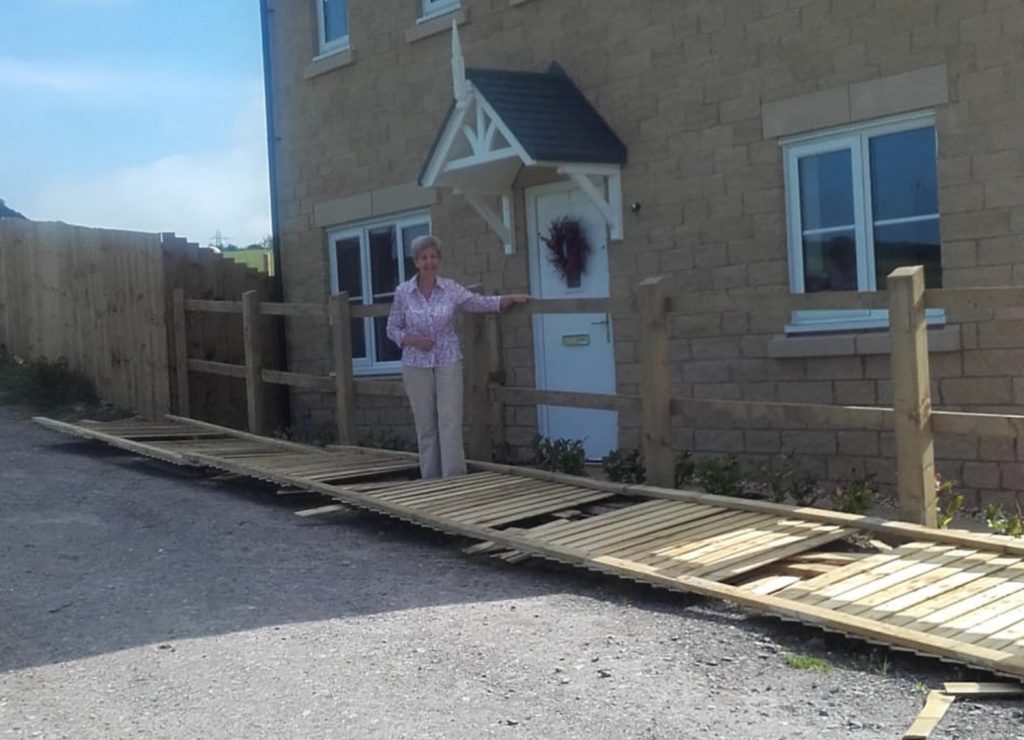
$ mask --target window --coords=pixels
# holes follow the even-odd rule
[[[784,147],[791,289],[794,293],[853,290],[868,291],[884,289],[886,276],[899,265],[924,265],[928,288],[941,287],[941,265],[936,166],[936,139],[933,115],[920,114],[813,136],[804,136],[788,141]],[[887,326],[887,311],[806,311],[794,313],[792,330]]]
[[[392,302],[396,286],[413,275],[416,269],[410,252],[413,238],[430,233],[430,220],[425,213],[338,229],[328,233],[332,293],[347,291],[352,305],[366,305]],[[388,373],[400,371],[401,350],[386,337],[387,316],[352,320],[352,343],[355,372],[362,374]]]
[[[449,12],[459,7],[459,0],[421,0],[421,20],[426,19]]]
[[[319,56],[349,48],[349,37],[347,11],[347,0],[316,0],[319,44]]]

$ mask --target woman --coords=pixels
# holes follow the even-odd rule
[[[453,324],[456,311],[477,313],[496,312],[529,300],[529,295],[479,296],[454,281],[438,276],[441,258],[440,241],[431,234],[413,239],[411,249],[418,272],[415,276],[397,287],[387,324],[387,336],[402,349],[403,380],[413,411],[419,450],[422,478],[448,477],[466,474],[462,429],[463,388],[461,352]]]

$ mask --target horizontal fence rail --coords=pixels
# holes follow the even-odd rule
[[[470,428],[470,455],[479,460],[490,459],[492,441],[503,439],[499,421],[504,405],[551,405],[640,414],[642,448],[651,484],[672,487],[674,474],[669,425],[671,417],[719,416],[738,425],[755,423],[789,429],[796,427],[896,432],[901,518],[934,527],[935,493],[933,434],[972,435],[1011,438],[1024,436],[1024,416],[932,410],[931,406],[925,308],[939,308],[958,311],[988,311],[994,308],[1024,307],[1024,288],[924,289],[922,268],[900,268],[890,276],[887,292],[834,292],[797,295],[773,293],[697,293],[668,297],[665,279],[649,279],[640,284],[634,296],[624,301],[602,298],[536,300],[509,308],[508,314],[606,313],[635,316],[641,321],[642,395],[601,394],[506,386],[493,380],[489,361],[496,352],[494,333],[487,330],[485,315],[467,315],[466,370],[466,415]],[[669,320],[673,315],[810,310],[858,309],[889,310],[895,404],[891,407],[840,406],[799,403],[671,397],[668,362]],[[400,379],[352,377],[350,321],[387,316],[391,304],[352,304],[347,294],[332,295],[329,304],[256,302],[249,293],[240,301],[215,301],[175,298],[182,311],[242,314],[248,324],[265,316],[306,317],[330,323],[335,364],[333,378],[256,367],[247,353],[246,366],[184,358],[188,370],[246,379],[248,397],[259,396],[261,384],[268,383],[337,394],[339,445],[353,444],[353,395],[401,398],[406,394]],[[251,431],[258,431],[259,419],[250,422]]]

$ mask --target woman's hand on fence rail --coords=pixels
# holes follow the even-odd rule
[[[499,310],[504,311],[512,306],[526,303],[530,301],[532,297],[528,294],[508,294],[500,297]]]

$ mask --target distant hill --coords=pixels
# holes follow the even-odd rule
[[[0,219],[5,218],[10,218],[27,219],[24,215],[8,207],[2,199],[0,199]]]

